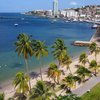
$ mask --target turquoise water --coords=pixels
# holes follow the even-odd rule
[[[71,45],[70,44],[75,40],[90,40],[95,30],[92,30],[91,28],[91,24],[82,22],[65,22],[64,20],[60,20],[60,19],[53,23],[52,24],[52,19],[44,18],[33,16],[29,16],[16,13],[1,13],[0,16],[0,83],[1,83],[10,79],[13,78],[18,71],[25,71],[25,67],[23,57],[18,57],[16,52],[15,54],[15,48],[14,44],[19,33],[26,33],[32,35],[34,39],[44,40],[49,47],[49,51],[50,51],[50,47],[54,42],[56,38],[63,38],[67,47],[68,47],[68,51],[71,56],[75,56],[81,52],[83,51],[87,51],[85,47],[75,47]],[[40,64],[39,61],[32,57],[29,61],[29,67],[32,72],[32,70],[34,71],[39,68]],[[53,56],[49,53],[49,56],[45,58],[44,57],[45,67],[47,67],[47,63],[48,64],[54,60]],[[15,22],[16,23],[19,24],[18,27],[14,27]],[[24,19],[24,20],[22,19],[23,17]]]

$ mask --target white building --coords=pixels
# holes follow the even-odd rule
[[[67,17],[71,17],[74,18],[72,17],[77,18],[78,16],[78,12],[77,12],[73,9],[67,9],[66,12],[67,13]]]
[[[56,18],[58,15],[58,0],[54,0],[53,3],[53,14]]]
[[[65,10],[61,10],[60,13],[62,15],[65,17],[66,17],[67,13]]]
[[[82,14],[81,13],[79,17],[84,17],[88,16],[89,17],[91,15]]]
[[[45,15],[48,16],[52,16],[52,10],[49,10],[45,12]]]

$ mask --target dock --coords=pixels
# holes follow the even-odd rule
[[[87,47],[93,42],[89,41],[75,41],[71,44],[75,46],[83,46]]]

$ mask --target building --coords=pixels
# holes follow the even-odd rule
[[[53,13],[54,17],[58,17],[58,0],[54,0],[53,3]]]
[[[52,15],[52,10],[47,10],[49,11],[45,11],[45,15],[49,17],[53,16]]]
[[[77,18],[78,16],[78,12],[73,9],[66,9],[66,15],[69,19],[69,17],[72,18]]]
[[[66,17],[67,13],[65,10],[61,10],[60,13],[61,16]]]

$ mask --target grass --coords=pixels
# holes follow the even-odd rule
[[[81,97],[82,99],[83,100],[100,100],[100,83],[97,84],[97,85],[90,90],[90,92],[86,93]]]

